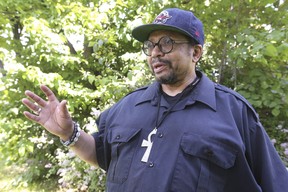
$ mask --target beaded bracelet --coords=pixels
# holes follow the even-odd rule
[[[65,141],[61,139],[60,140],[60,141],[64,146],[69,147],[75,145],[75,144],[78,140],[81,134],[80,130],[81,131],[79,124],[75,122],[73,122],[73,133],[69,140]]]

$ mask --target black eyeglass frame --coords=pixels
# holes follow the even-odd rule
[[[157,43],[153,43],[152,41],[148,40],[144,41],[142,45],[142,51],[143,51],[145,55],[149,56],[153,55],[151,54],[153,50],[157,45],[159,49],[162,53],[167,54],[171,52],[172,52],[173,48],[174,48],[174,44],[183,44],[187,43],[192,45],[195,44],[191,41],[187,40],[188,41],[182,40],[174,40],[170,37],[168,36],[165,36],[161,37]],[[171,41],[171,49],[168,51],[163,51],[162,46],[160,43],[165,37],[166,38]],[[153,48],[151,47],[149,52],[149,48],[147,46],[145,49],[144,45],[145,46],[147,42],[150,42],[153,47]],[[150,54],[148,53],[151,52]],[[148,51],[145,51],[146,50]]]

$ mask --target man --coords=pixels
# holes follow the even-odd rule
[[[132,31],[132,35],[138,40],[143,42],[143,51],[147,56],[148,64],[157,81],[149,86],[137,90],[131,93],[109,109],[103,112],[97,122],[99,131],[92,136],[80,130],[78,125],[73,122],[66,107],[66,101],[59,102],[50,89],[42,84],[41,88],[48,98],[48,102],[27,90],[26,94],[33,102],[23,98],[23,103],[29,108],[39,114],[37,115],[24,111],[26,117],[42,125],[50,132],[60,137],[63,144],[72,148],[80,158],[92,164],[97,165],[107,171],[107,191],[116,192],[215,192],[288,192],[288,173],[263,128],[256,113],[249,103],[241,96],[228,88],[212,82],[202,73],[194,69],[203,52],[204,38],[202,23],[189,11],[172,8],[165,10],[158,15],[152,24],[139,26]]]

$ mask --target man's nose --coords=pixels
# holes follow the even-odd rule
[[[157,44],[157,46],[156,44],[152,50],[151,55],[151,57],[155,57],[164,56],[164,54],[161,50],[159,46],[159,44]]]

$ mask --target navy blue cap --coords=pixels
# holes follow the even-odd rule
[[[149,37],[150,33],[157,30],[165,30],[178,32],[192,38],[197,42],[203,46],[205,37],[204,36],[203,25],[201,21],[196,17],[194,15],[191,11],[188,11],[176,8],[172,8],[164,10],[155,18],[155,19],[152,24],[147,24],[139,26],[132,30],[132,36],[139,41],[142,42],[146,41]]]

